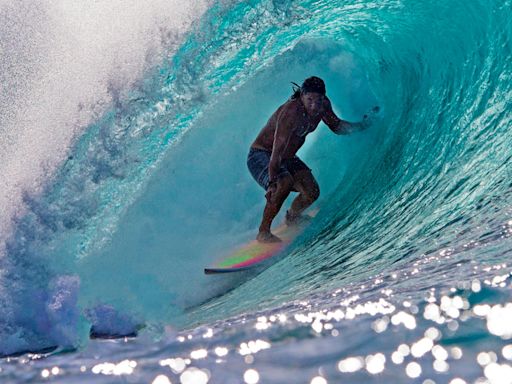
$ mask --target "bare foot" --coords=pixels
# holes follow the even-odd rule
[[[293,215],[288,212],[287,210],[285,220],[287,226],[298,226],[305,225],[310,223],[312,219],[312,217],[306,214],[304,215],[298,214],[300,215]]]
[[[259,232],[256,239],[258,242],[265,243],[275,243],[283,241],[278,237],[274,235],[270,232]]]

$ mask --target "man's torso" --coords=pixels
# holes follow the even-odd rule
[[[289,136],[288,142],[281,158],[293,158],[299,149],[304,143],[307,135],[315,130],[321,120],[321,115],[312,118],[307,115],[299,99],[292,99],[280,106],[273,114],[258,135],[251,147],[266,150],[272,152],[274,139],[280,116],[285,112],[289,112],[290,108],[292,113],[286,114],[290,116],[292,120],[293,131]]]

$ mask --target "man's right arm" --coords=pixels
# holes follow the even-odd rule
[[[326,97],[324,101],[324,112],[322,118],[323,122],[335,133],[339,135],[344,134],[348,134],[363,129],[356,123],[351,123],[347,121],[340,119],[334,112],[330,100]]]
[[[283,153],[284,153],[288,144],[292,130],[293,122],[293,117],[290,108],[285,108],[278,117],[276,130],[274,134],[274,141],[269,166],[269,179],[271,184],[277,182],[277,177],[281,163]]]
[[[324,107],[324,113],[322,119],[327,126],[335,133],[339,135],[352,133],[356,132],[361,131],[367,128],[370,124],[369,116],[367,115],[363,116],[363,121],[354,123],[346,121],[341,119],[333,112],[330,100],[326,96]],[[374,107],[371,112],[376,114],[379,110],[379,107]]]

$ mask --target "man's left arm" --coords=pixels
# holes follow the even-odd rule
[[[334,112],[330,101],[326,96],[324,103],[324,112],[322,118],[323,122],[335,133],[340,135],[345,134],[349,134],[355,132],[361,131],[368,128],[370,122],[368,115],[364,115],[362,122],[353,123],[340,119]],[[371,110],[376,113],[379,109],[379,107],[375,107]]]

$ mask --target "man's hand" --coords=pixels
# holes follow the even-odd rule
[[[380,111],[380,107],[376,106],[364,115],[362,121],[353,123],[339,119],[331,110],[331,114],[324,116],[323,120],[334,133],[341,135],[345,135],[364,130],[370,127],[375,119],[376,115]]]
[[[368,113],[363,116],[363,122],[366,119],[368,119],[375,116],[380,110],[380,107],[378,106],[374,106]]]
[[[269,186],[265,195],[266,198],[269,203],[273,203],[274,197],[277,190],[277,184],[276,182],[272,182]]]
[[[357,123],[352,123],[352,132],[361,131],[366,129],[370,127],[375,119],[376,115],[380,110],[380,106],[375,106],[367,113],[363,116],[363,120],[361,122]]]

